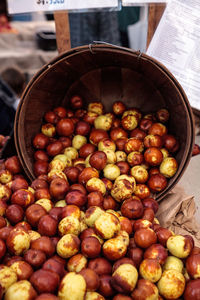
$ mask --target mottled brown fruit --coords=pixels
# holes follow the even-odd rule
[[[33,286],[38,292],[39,293],[53,293],[57,290],[59,283],[60,280],[59,275],[54,272],[41,269],[35,272],[34,272],[30,279],[30,282]]]
[[[147,248],[153,244],[155,244],[157,240],[157,237],[155,233],[152,229],[148,228],[144,228],[136,231],[134,236],[135,242],[137,246],[143,248]]]
[[[86,268],[82,270],[81,270],[79,274],[82,275],[86,282],[87,290],[88,291],[95,291],[99,288],[100,282],[99,277],[92,269]]]
[[[101,251],[101,245],[99,241],[96,237],[91,236],[83,239],[81,245],[81,253],[85,256],[90,258],[94,258],[98,257]]]

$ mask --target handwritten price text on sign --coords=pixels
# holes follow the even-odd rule
[[[156,4],[154,3],[160,4],[158,3],[162,4],[160,3],[166,3],[170,0],[122,0],[122,5],[125,6],[129,6],[140,5],[153,3]]]
[[[8,5],[9,13],[11,14],[24,13],[40,11],[48,11],[69,10],[86,9],[105,8],[118,7],[119,3],[118,0],[27,0],[8,0]]]

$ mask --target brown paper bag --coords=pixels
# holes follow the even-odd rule
[[[195,214],[196,210],[194,198],[195,197],[186,195],[183,188],[179,186],[176,186],[164,199],[159,202],[159,209],[156,216],[163,227],[168,228],[174,232],[175,234],[192,235],[195,241],[195,245],[200,247],[200,226],[197,222],[195,218]]]

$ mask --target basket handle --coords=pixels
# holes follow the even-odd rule
[[[136,54],[138,57],[139,58],[141,57],[143,53],[139,50],[135,50],[128,48],[116,45],[113,45],[113,44],[101,41],[94,41],[88,46],[89,48],[91,53],[94,54],[95,54],[93,47],[94,46],[103,45],[107,46],[111,48],[114,48],[128,52]]]

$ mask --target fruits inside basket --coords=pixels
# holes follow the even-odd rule
[[[31,81],[24,92],[17,114],[15,124],[15,142],[19,159],[22,164],[27,175],[32,181],[35,177],[33,168],[34,160],[33,139],[41,130],[44,114],[49,111],[53,111],[57,107],[62,107],[70,109],[70,100],[74,95],[78,95],[84,100],[84,105],[83,109],[87,110],[88,105],[93,102],[98,101],[102,103],[107,113],[111,112],[114,101],[121,101],[125,105],[127,110],[135,108],[142,112],[143,116],[151,112],[155,113],[165,107],[170,115],[169,121],[167,124],[168,132],[175,137],[179,144],[179,151],[174,152],[174,157],[178,164],[178,169],[175,175],[169,179],[167,187],[161,192],[156,194],[156,198],[159,202],[175,186],[185,170],[190,158],[193,146],[193,138],[194,132],[192,114],[186,95],[172,74],[162,65],[147,55],[136,52],[130,50],[107,45],[92,45],[73,49],[61,55],[42,68]],[[100,117],[99,123],[104,122],[106,116]],[[157,141],[153,141],[158,144],[160,139],[156,137]],[[133,117],[127,117],[123,122],[127,119],[133,119]]]

